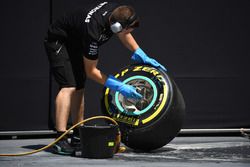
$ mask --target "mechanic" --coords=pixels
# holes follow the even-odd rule
[[[51,24],[44,42],[46,51],[48,56],[52,73],[60,88],[55,100],[55,114],[57,135],[59,136],[66,131],[69,114],[71,114],[73,124],[83,120],[84,110],[84,86],[86,78],[87,77],[115,91],[117,91],[127,98],[134,98],[139,99],[143,96],[139,94],[134,87],[123,83],[111,75],[107,76],[100,71],[97,67],[99,53],[99,47],[110,39],[113,34],[116,34],[125,47],[129,49],[133,53],[131,59],[139,63],[149,64],[155,67],[159,67],[166,71],[165,67],[160,64],[155,60],[147,56],[139,46],[131,34],[134,29],[139,26],[139,20],[134,9],[130,6],[106,1],[100,2],[94,1],[95,3],[89,5],[65,15]],[[68,155],[74,153],[74,147],[77,142],[77,138],[79,131],[74,130],[70,144],[67,136],[61,140],[54,146],[54,150],[56,153]]]

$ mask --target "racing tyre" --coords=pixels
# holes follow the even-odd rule
[[[142,65],[131,65],[122,69],[114,76],[124,83],[134,86],[139,93],[143,95],[143,99],[139,100],[124,98],[120,93],[113,91],[108,88],[104,88],[102,102],[102,112],[116,120],[119,124],[122,136],[122,142],[127,146],[133,149],[145,151],[149,151],[160,148],[170,142],[175,137],[176,137],[182,126],[185,113],[185,103],[181,93],[173,79],[162,70],[146,65]]]

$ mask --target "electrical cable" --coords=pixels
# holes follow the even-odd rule
[[[23,156],[33,154],[44,150],[47,149],[52,146],[60,140],[66,135],[73,129],[78,126],[92,120],[99,119],[105,119],[109,120],[116,125],[118,125],[118,123],[113,119],[109,117],[105,116],[94,116],[90,118],[89,118],[79,122],[79,123],[76,124],[71,127],[60,136],[54,141],[47,145],[39,149],[28,152],[17,153],[13,154],[0,154],[0,156]],[[118,152],[124,152],[126,148],[124,147],[119,147],[117,151]],[[118,142],[119,144],[121,140],[121,136],[119,132],[118,138]]]

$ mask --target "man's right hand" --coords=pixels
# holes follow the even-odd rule
[[[121,93],[121,94],[127,98],[141,99],[142,97],[142,95],[138,93],[134,87],[130,85],[124,84],[122,85],[121,85],[119,89],[117,91]]]
[[[110,75],[106,81],[104,85],[112,90],[120,92],[124,97],[128,98],[141,99],[142,97],[142,95],[135,91],[137,90],[132,86],[127,84],[122,83],[121,81],[114,77],[115,76]]]

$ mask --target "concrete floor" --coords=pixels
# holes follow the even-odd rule
[[[71,167],[88,166],[95,167],[104,166],[113,167],[111,166],[120,167],[131,166],[142,167],[171,167],[175,166],[194,167],[198,166],[207,167],[250,167],[250,140],[242,137],[176,137],[172,142],[162,148],[149,153],[134,152],[133,150],[129,149],[124,153],[116,154],[112,159],[91,159],[69,156],[63,156],[52,153],[50,149],[31,155],[20,157],[0,157],[0,167],[29,167],[33,166],[40,167]],[[54,140],[52,139],[27,139],[19,140],[0,140],[0,153],[15,153],[25,151],[30,151],[34,149],[39,148]]]

